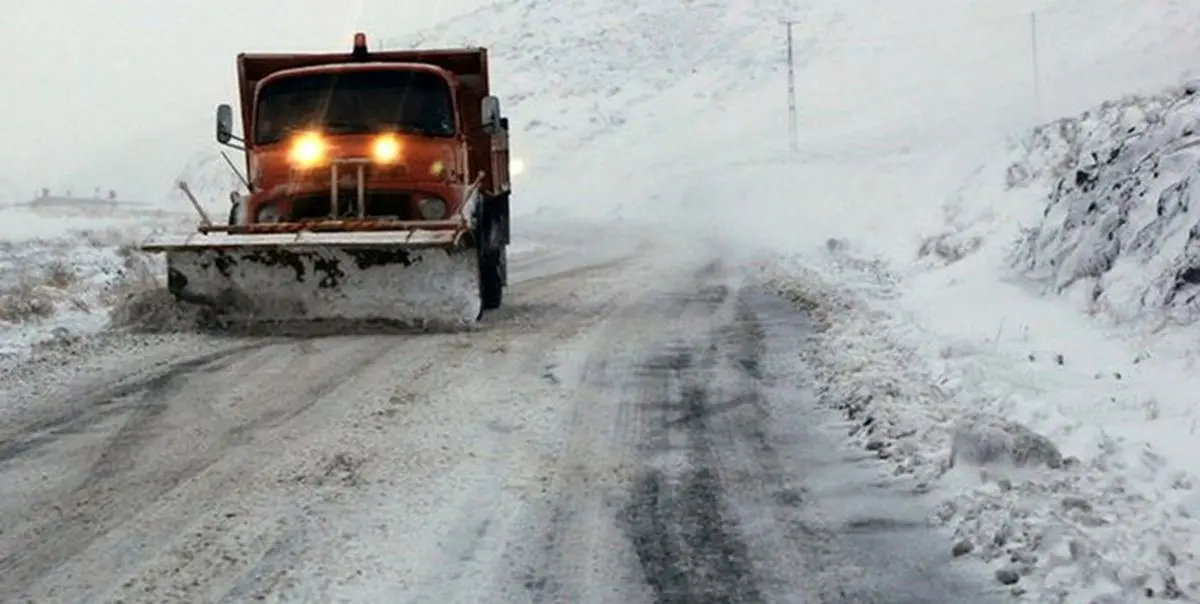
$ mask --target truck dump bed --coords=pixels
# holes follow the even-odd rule
[[[366,62],[401,63],[421,63],[435,65],[453,73],[459,80],[463,87],[480,98],[489,94],[487,50],[483,48],[391,51],[370,52]],[[244,108],[252,107],[255,88],[259,81],[276,72],[295,68],[358,62],[351,53],[289,54],[264,54],[242,53],[237,56],[241,99]]]

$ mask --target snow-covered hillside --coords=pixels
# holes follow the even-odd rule
[[[786,0],[758,0],[739,2],[712,0],[658,5],[638,0],[602,3],[591,0],[568,0],[551,3],[541,0],[517,0],[484,7],[453,21],[413,34],[384,40],[387,47],[487,46],[491,52],[494,87],[507,103],[520,153],[543,173],[557,172],[564,159],[578,153],[605,137],[623,140],[655,157],[673,153],[671,142],[682,120],[694,119],[694,108],[733,109],[739,102],[774,82],[781,71],[778,19],[789,16],[792,4]],[[626,140],[625,127],[631,121],[658,123],[660,138],[640,141]],[[830,26],[835,17],[827,15],[796,28],[802,39]],[[693,124],[688,130],[712,129],[716,124]]]
[[[1134,602],[1151,596],[1199,599],[1200,507],[1193,459],[1199,452],[1188,367],[1194,288],[1196,96],[1174,86],[1190,79],[1200,48],[1200,4],[1182,0],[1035,0],[987,5],[950,0],[876,0],[815,6],[782,0],[700,0],[689,3],[520,0],[494,4],[428,30],[385,35],[387,47],[477,44],[492,48],[495,87],[514,122],[514,151],[529,167],[518,179],[517,213],[642,221],[737,243],[776,289],[812,311],[822,329],[806,361],[815,369],[821,401],[847,412],[853,433],[929,502],[931,520],[948,528],[946,552],[988,561],[997,579],[1029,602]],[[184,171],[212,212],[221,212],[236,179],[215,153],[203,153]],[[789,155],[783,18],[795,18],[799,152]],[[53,265],[30,261],[51,256],[10,245],[11,263],[53,286]],[[103,254],[78,246],[66,262],[77,267],[116,254],[119,242],[106,240]],[[365,26],[377,38],[390,24]]]
[[[1196,195],[1200,186],[1200,98],[1194,85],[1152,96],[1128,98],[1109,103],[1079,117],[1067,118],[1038,129],[1024,142],[1031,155],[1011,169],[1014,187],[1050,181],[1054,187],[1046,204],[1044,220],[1029,228],[1014,252],[1017,268],[1055,293],[1073,289],[1089,302],[1089,310],[1105,312],[1120,320],[1184,326],[1195,322],[1197,286],[1200,282],[1200,196]]]
[[[995,490],[972,486],[945,508],[943,519],[965,536],[996,531],[1011,533],[1004,548],[980,548],[984,556],[1013,555],[1024,560],[1035,585],[1049,593],[1078,594],[1082,584],[1125,603],[1152,593],[1191,601],[1200,596],[1200,504],[1194,460],[1200,453],[1194,397],[1194,316],[1189,270],[1194,259],[1190,244],[1196,224],[1190,185],[1200,164],[1192,148],[1197,121],[1195,87],[1188,85],[1111,100],[1081,114],[1057,120],[1019,138],[1010,153],[983,169],[946,203],[947,226],[925,241],[917,264],[901,285],[889,286],[888,307],[905,309],[891,334],[913,354],[936,360],[909,380],[938,383],[931,407],[945,413],[940,421],[922,422],[943,448],[956,436],[979,434],[975,427],[949,421],[965,401],[975,413],[1012,420],[1045,436],[1072,464]]]
[[[806,152],[798,165],[738,165],[689,173],[725,198],[773,199],[770,218],[735,216],[747,245],[794,251],[785,263],[763,256],[763,270],[779,289],[813,311],[825,328],[808,361],[817,369],[822,400],[847,412],[854,435],[939,506],[932,519],[954,530],[953,553],[987,560],[1000,580],[1029,602],[1131,602],[1154,598],[1197,599],[1200,503],[1192,461],[1200,452],[1191,387],[1186,273],[1192,216],[1185,188],[1197,165],[1189,148],[1195,100],[1176,83],[1192,78],[1190,60],[1199,50],[1200,7],[1180,2],[1080,4],[1063,2],[1038,8],[1042,83],[1036,100],[1026,70],[1012,69],[1010,38],[975,27],[971,44],[945,47],[971,57],[975,73],[940,69],[960,59],[939,57],[924,44],[885,40],[890,64],[922,65],[923,82],[879,105],[906,117],[891,126],[876,120],[885,109],[857,112],[859,132]],[[988,21],[988,12],[958,5],[957,19]],[[849,50],[817,62],[859,62]]]
[[[1039,226],[1050,189],[1044,184],[1012,188],[1015,162],[1050,168],[1062,161],[1007,146],[1040,124],[1134,92],[1149,96],[1190,77],[1188,59],[1200,51],[1200,8],[1185,2],[1030,2],[997,8],[931,0],[916,2],[866,2],[813,12],[747,3],[725,4],[760,13],[743,30],[715,9],[693,39],[730,25],[749,46],[756,77],[736,74],[741,54],[708,56],[676,80],[653,81],[642,68],[622,76],[622,90],[644,89],[604,111],[620,120],[563,120],[581,125],[577,138],[539,138],[518,143],[531,159],[521,201],[545,211],[636,219],[723,236],[768,254],[756,258],[777,287],[817,313],[827,327],[813,356],[825,402],[847,410],[860,425],[855,434],[943,505],[933,518],[958,533],[946,550],[982,558],[1027,601],[1086,601],[1102,593],[1121,601],[1191,589],[1186,562],[1196,530],[1187,523],[1187,491],[1187,440],[1147,438],[1191,428],[1163,425],[1164,391],[1188,379],[1125,348],[1128,334],[1108,332],[1069,305],[1039,298],[1035,281],[1017,282],[1010,263],[1021,228]],[[571,66],[662,60],[666,54],[610,32],[588,42],[541,46],[541,59],[518,54],[526,87],[510,107],[520,128],[543,123],[542,97],[552,116],[604,105],[608,99],[558,97]],[[470,17],[499,32],[517,15],[531,47],[578,23],[554,11],[514,11],[506,4]],[[782,16],[796,17],[800,153],[787,156]],[[429,39],[479,43],[482,38],[449,29]],[[1013,462],[1054,467],[1018,473],[1004,467]],[[537,61],[559,65],[546,78]],[[1031,39],[1037,35],[1036,85]],[[1140,497],[1117,495],[1136,484]]]

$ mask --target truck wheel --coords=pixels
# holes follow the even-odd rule
[[[504,262],[504,247],[495,250],[479,251],[479,275],[481,310],[494,310],[501,307],[503,298],[504,276],[505,271]]]

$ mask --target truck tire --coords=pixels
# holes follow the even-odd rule
[[[481,307],[481,311],[494,310],[500,308],[503,301],[504,275],[505,271],[505,246],[492,250],[481,248],[479,254],[479,280]]]
[[[478,249],[479,279],[481,309],[480,313],[500,308],[503,301],[503,290],[507,283],[506,250],[507,196],[501,198],[488,200],[479,206],[479,245]]]

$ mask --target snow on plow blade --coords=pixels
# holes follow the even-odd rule
[[[211,232],[151,240],[140,246],[147,252],[166,252],[169,290],[178,303],[196,305],[214,310],[221,318],[257,322],[325,320],[380,320],[418,326],[457,326],[475,322],[479,315],[478,262],[474,248],[465,242],[465,231],[456,229],[436,230],[382,230],[274,232]]]

